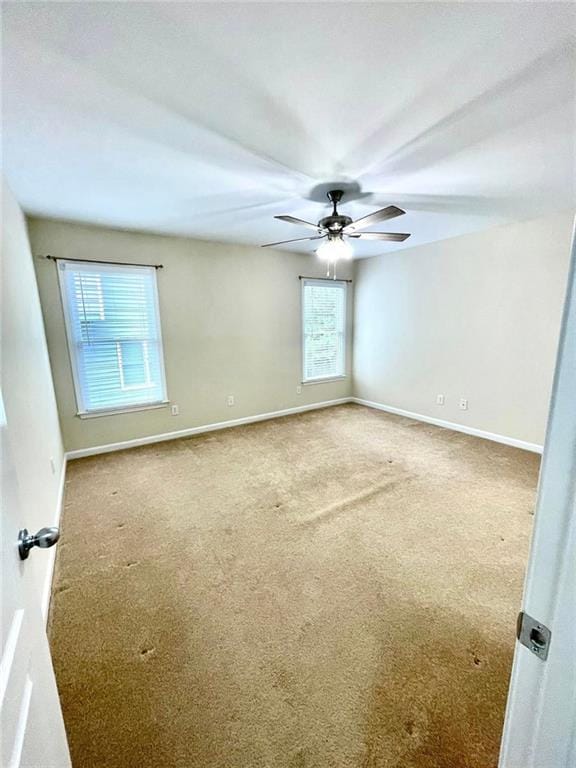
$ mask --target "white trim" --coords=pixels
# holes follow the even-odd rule
[[[375,402],[362,399],[353,396],[350,400],[355,403],[430,424],[444,428],[515,447],[532,452],[541,454],[543,449],[542,445],[532,443],[515,438],[493,433],[465,425],[454,423]]]
[[[342,288],[344,295],[344,311],[342,339],[342,367],[343,373],[319,378],[306,378],[305,351],[306,342],[305,329],[305,287],[312,284],[322,287],[326,287],[327,279],[303,278],[300,281],[300,305],[301,327],[300,341],[301,345],[301,383],[306,386],[321,383],[340,380],[347,377],[348,373],[348,336],[350,331],[349,327],[348,284],[348,280],[338,280],[330,281],[330,284],[337,285]]]
[[[544,663],[522,645],[516,643],[499,763],[500,768],[536,768],[540,767],[573,768],[576,764],[576,696],[576,658],[574,652],[574,626],[576,622],[576,592],[574,576],[574,564],[576,557],[576,413],[573,396],[576,380],[576,219],[572,237],[570,265],[556,363],[543,460],[540,474],[531,544],[521,609],[551,629],[549,655]]]
[[[125,441],[73,450],[65,453],[68,460],[122,450],[149,444],[156,443],[257,422],[352,402],[357,404],[431,424],[444,428],[519,448],[536,453],[542,453],[541,445],[442,420],[355,397],[346,397],[292,408],[199,426],[167,433],[163,433]]]
[[[168,400],[163,400],[161,402],[146,404],[123,407],[108,409],[80,412],[75,415],[82,419],[88,419],[114,415],[119,414],[162,408],[166,407],[171,402]]]
[[[154,288],[155,305],[158,333],[158,340],[160,352],[160,370],[162,381],[164,397],[164,400],[169,401],[165,367],[165,357],[161,315],[160,306],[158,282],[158,269],[154,266],[154,273],[155,273],[153,282]]]
[[[343,375],[331,376],[329,377],[304,380],[300,383],[304,386],[308,386],[327,383],[334,382],[338,382],[343,380],[347,378],[347,374],[341,374]]]
[[[165,369],[164,349],[160,311],[157,268],[153,266],[139,265],[129,265],[99,262],[77,261],[67,259],[57,262],[57,271],[59,284],[61,304],[66,332],[67,345],[77,408],[77,415],[81,418],[118,413],[127,410],[138,409],[146,407],[154,407],[169,400],[168,396]],[[78,345],[75,340],[71,309],[67,290],[65,273],[71,269],[70,265],[74,265],[79,272],[91,270],[114,272],[147,271],[153,273],[153,297],[158,337],[157,342],[159,350],[159,363],[162,388],[162,400],[153,402],[145,401],[115,408],[110,408],[94,410],[86,410],[78,366]],[[86,267],[90,263],[95,263],[96,267]]]
[[[74,388],[76,404],[78,413],[83,412],[84,408],[77,368],[76,354],[74,350],[72,325],[69,313],[70,312],[68,302],[66,295],[65,274],[65,262],[56,262],[57,273],[58,277],[61,305],[64,319],[67,347],[70,365]]]
[[[115,443],[69,451],[66,455],[68,460],[121,450],[130,448],[194,435],[277,418],[308,411],[344,404],[353,401],[350,397],[342,398],[305,405],[262,414],[255,415],[176,431],[168,433],[158,434]]]
[[[48,560],[45,578],[41,598],[41,611],[45,626],[47,624],[52,588],[57,546],[48,549],[45,556]],[[60,527],[60,521],[63,506],[66,472],[68,454],[65,454],[62,461],[61,470],[57,500],[52,525],[56,527]]]

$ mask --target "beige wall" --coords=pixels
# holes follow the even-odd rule
[[[179,405],[181,415],[174,417],[167,408],[86,419],[77,416],[55,263],[36,257],[35,261],[66,450],[75,450],[178,430],[350,396],[351,380],[304,386],[300,395],[295,388],[301,383],[300,302],[300,275],[323,276],[322,267],[314,257],[252,247],[211,243],[182,238],[148,235],[32,218],[29,224],[34,253],[71,258],[85,258],[144,263],[163,263],[165,268],[157,272],[169,400]],[[228,408],[226,398],[233,393],[237,405]],[[350,319],[352,314],[352,291],[349,291]],[[351,365],[351,343],[346,357]]]
[[[356,397],[530,442],[543,443],[569,259],[573,216],[566,214],[515,224],[357,262],[355,292],[354,386]],[[467,412],[457,408],[460,397],[470,400]],[[436,406],[436,394],[445,394],[446,405]]]
[[[36,257],[35,261],[66,450],[87,448],[350,396],[534,443],[543,442],[568,263],[572,216],[568,213],[512,225],[357,262],[354,289],[354,391],[350,380],[307,386],[297,395],[301,374],[299,274],[322,276],[322,266],[312,257],[256,248],[125,232],[39,219],[29,221],[34,254],[165,264],[158,274],[169,399],[180,406],[180,416],[172,417],[168,408],[89,419],[77,418],[56,270],[52,262]],[[461,396],[469,400],[467,412],[457,408]],[[226,397],[233,393],[237,405],[227,408]],[[444,406],[435,405],[439,392],[447,398]],[[349,343],[348,364],[353,360]]]
[[[24,216],[7,186],[2,183],[2,221],[1,358],[0,362],[2,396],[6,413],[8,446],[10,455],[3,455],[3,462],[11,461],[16,476],[11,480],[18,488],[19,513],[22,527],[26,527],[32,532],[57,521],[59,494],[64,456],[38,293]],[[38,553],[27,561],[26,568],[33,573],[39,590],[43,589],[51,556],[47,553]],[[16,540],[17,531],[5,532]]]

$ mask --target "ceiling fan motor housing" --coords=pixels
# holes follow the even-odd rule
[[[341,232],[343,228],[352,222],[351,218],[347,216],[337,215],[332,215],[324,218],[319,221],[318,225],[320,229],[325,228],[330,232],[337,233]]]
[[[327,196],[333,206],[333,211],[331,215],[323,218],[318,222],[318,227],[321,228],[327,229],[329,233],[339,234],[343,228],[354,221],[349,217],[338,214],[337,209],[337,205],[342,198],[344,193],[343,190],[336,189],[328,191]]]

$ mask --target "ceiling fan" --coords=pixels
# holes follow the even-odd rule
[[[345,238],[351,238],[363,240],[378,240],[396,242],[402,242],[411,235],[404,233],[363,232],[358,231],[382,221],[404,215],[405,211],[393,205],[383,208],[354,221],[348,216],[339,214],[337,207],[344,194],[344,190],[338,189],[328,191],[327,196],[333,206],[333,210],[331,214],[323,218],[316,224],[288,215],[275,216],[274,218],[315,230],[317,235],[264,244],[260,247],[269,247],[292,242],[323,240],[317,251],[319,257],[330,262],[334,262],[341,258],[352,258],[352,248]]]

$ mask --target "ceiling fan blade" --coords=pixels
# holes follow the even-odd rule
[[[343,232],[347,234],[356,230],[365,228],[373,224],[405,214],[405,211],[393,205],[391,205],[359,219],[344,227]]]
[[[259,247],[269,247],[287,243],[297,242],[302,241],[306,241],[322,239],[326,236],[324,235],[317,236],[313,236],[293,239],[265,244]]]
[[[310,228],[318,232],[321,228],[316,224],[311,223],[289,215],[277,215],[279,216],[274,216],[274,218],[309,228]]]
[[[354,233],[348,234],[349,237],[366,240],[381,240],[397,242],[401,242],[407,239],[411,235],[406,233],[388,233],[371,232],[367,233]]]

